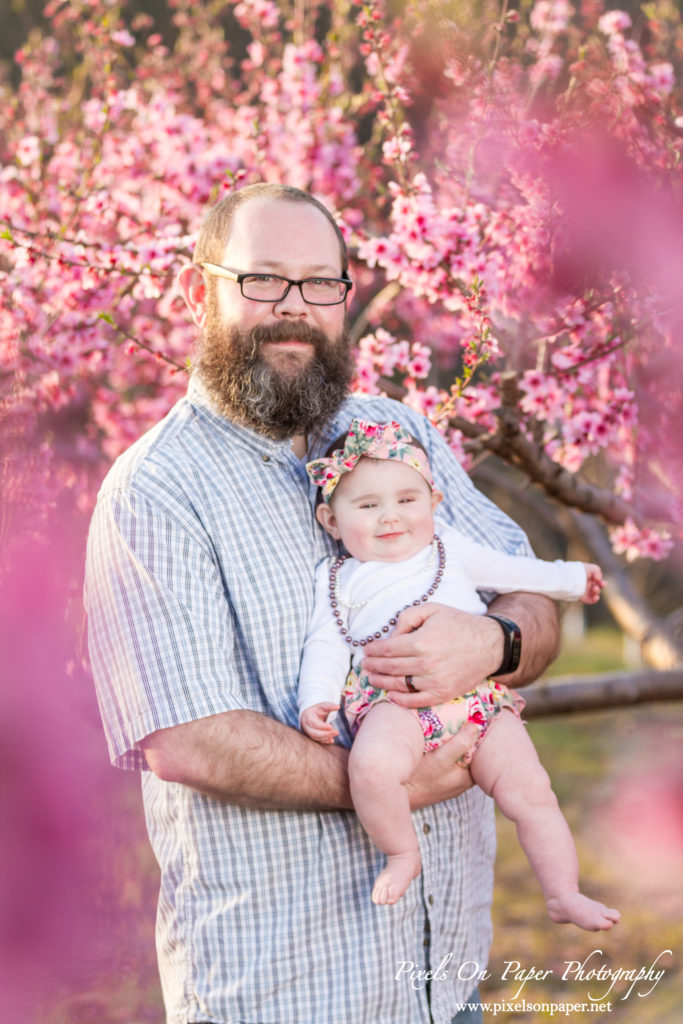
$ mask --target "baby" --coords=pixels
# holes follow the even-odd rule
[[[373,842],[388,856],[386,866],[375,881],[371,899],[378,904],[396,904],[422,867],[405,786],[423,754],[449,740],[467,720],[479,727],[479,740],[460,762],[469,765],[474,780],[516,824],[520,842],[541,884],[550,917],[557,922],[572,922],[588,930],[610,929],[620,914],[578,892],[578,863],[572,836],[519,714],[524,700],[504,686],[489,679],[464,696],[433,708],[408,709],[391,702],[389,692],[372,687],[359,667],[365,642],[389,634],[403,608],[432,599],[477,614],[487,609],[476,590],[537,592],[556,599],[597,602],[604,581],[598,565],[547,561],[508,555],[475,543],[452,527],[439,522],[435,534],[434,511],[444,496],[434,488],[428,457],[420,444],[397,423],[376,424],[354,418],[342,449],[307,464],[308,477],[323,490],[316,517],[332,537],[341,540],[348,554],[326,560],[317,568],[314,612],[303,650],[299,684],[300,722],[307,735],[320,743],[332,743],[338,732],[328,719],[340,707],[340,695],[354,739],[349,762],[351,792],[358,817]]]

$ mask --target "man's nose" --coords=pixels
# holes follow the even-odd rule
[[[308,314],[309,310],[308,304],[304,301],[300,285],[295,284],[291,284],[285,297],[275,304],[274,308],[274,312],[278,315],[286,317],[303,316]]]

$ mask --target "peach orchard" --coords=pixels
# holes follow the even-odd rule
[[[56,500],[87,512],[108,463],[183,394],[195,334],[174,286],[174,275],[190,253],[205,204],[255,180],[284,181],[312,191],[332,208],[349,242],[355,287],[349,312],[357,348],[355,388],[369,392],[384,391],[427,413],[468,468],[502,458],[560,504],[601,517],[617,555],[663,559],[679,533],[682,482],[678,429],[681,419],[681,164],[683,129],[677,73],[683,47],[679,15],[663,0],[652,0],[635,27],[628,13],[606,9],[600,0],[481,3],[422,0],[297,2],[168,0],[164,33],[133,5],[111,0],[52,0],[46,5],[47,29],[30,35],[3,83],[0,110],[0,218],[2,487],[8,523],[39,527]]]
[[[111,834],[124,820],[110,813],[102,735],[81,711],[90,688],[76,646],[83,531],[99,483],[112,459],[161,416],[185,390],[195,332],[173,283],[176,272],[190,255],[204,207],[228,190],[259,180],[282,181],[313,191],[336,213],[352,254],[351,328],[357,348],[355,388],[395,396],[428,414],[465,465],[561,519],[562,529],[608,572],[606,599],[626,630],[659,643],[658,667],[681,665],[680,642],[634,584],[636,566],[666,558],[680,537],[683,462],[681,457],[683,280],[681,195],[683,31],[676,6],[665,0],[646,2],[637,20],[596,0],[501,0],[205,0],[168,0],[158,25],[135,4],[108,0],[49,0],[43,21],[0,76],[0,551],[0,648],[3,652],[0,725],[7,827],[0,868],[12,882],[0,899],[0,989],[7,1019],[32,1021],[36,985],[61,987],[66,964],[88,957],[105,935],[143,963],[147,942],[119,907],[123,883],[110,851],[136,848]],[[137,870],[124,881],[129,896],[141,886]]]

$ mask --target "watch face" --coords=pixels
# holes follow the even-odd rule
[[[521,631],[516,626],[512,634],[512,640],[510,654],[510,661],[509,670],[512,671],[518,667],[521,656]]]

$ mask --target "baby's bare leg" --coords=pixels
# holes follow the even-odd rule
[[[364,718],[353,745],[349,761],[350,786],[355,809],[362,824],[371,839],[387,856],[387,864],[376,880],[372,894],[373,903],[392,904],[397,902],[420,871],[421,863],[417,839],[412,822],[408,795],[405,786],[423,756],[424,739],[419,719],[408,710],[388,702],[382,702],[373,707]]]
[[[471,768],[473,778],[484,791],[493,797],[502,812],[516,823],[519,840],[541,885],[551,919],[559,923],[571,922],[587,930],[606,930],[619,920],[620,913],[579,893],[577,853],[569,828],[550,785],[550,781],[522,722],[511,712],[503,710],[496,716],[472,761]]]

